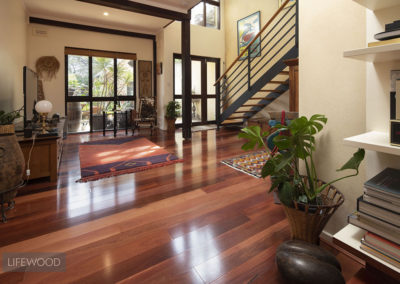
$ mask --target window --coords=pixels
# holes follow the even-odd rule
[[[191,24],[214,28],[219,30],[220,26],[220,0],[205,0],[194,6],[191,10]]]
[[[83,132],[103,130],[103,112],[111,111],[115,109],[122,111],[130,110],[135,108],[136,88],[135,89],[136,54],[112,52],[72,48],[65,48],[65,61],[67,69],[66,76],[66,113],[68,117],[68,132]],[[113,119],[107,117],[107,128],[112,127]],[[123,123],[118,123],[121,128]]]

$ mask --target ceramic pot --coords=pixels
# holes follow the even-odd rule
[[[25,168],[25,160],[22,151],[15,135],[13,134],[0,134],[0,192],[5,191],[12,188],[16,188],[21,183],[23,176]],[[11,202],[14,198],[16,194],[17,190],[5,194],[4,198],[4,202]]]

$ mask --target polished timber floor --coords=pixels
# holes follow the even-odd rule
[[[99,134],[70,135],[66,140],[58,183],[36,181],[23,188],[16,199],[15,209],[8,213],[9,223],[0,224],[0,252],[65,252],[67,256],[67,272],[0,273],[0,283],[77,283],[282,283],[276,269],[274,259],[277,246],[290,237],[290,230],[281,207],[273,203],[273,197],[267,194],[268,182],[242,173],[220,163],[221,160],[241,154],[241,142],[237,137],[237,130],[224,129],[195,132],[191,141],[182,141],[181,132],[169,137],[159,131],[150,140],[183,158],[185,162],[133,174],[124,175],[87,183],[75,183],[80,177],[78,145],[86,140],[105,139]],[[337,257],[343,265],[345,278],[350,283],[373,283],[374,275],[362,269],[360,264],[340,252]]]

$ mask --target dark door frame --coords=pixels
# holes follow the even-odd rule
[[[207,115],[208,109],[207,100],[212,98],[217,99],[217,93],[208,96],[207,89],[207,62],[214,62],[216,65],[216,75],[215,82],[220,76],[220,63],[221,59],[219,58],[208,57],[204,56],[192,55],[190,57],[191,61],[201,61],[201,94],[196,95],[191,94],[192,101],[194,99],[201,99],[201,122],[192,122],[192,126],[195,126],[209,124],[215,124],[217,120],[209,121],[207,119]],[[177,99],[183,99],[183,95],[175,95],[175,59],[182,59],[181,54],[175,53],[173,55],[173,96],[174,100]],[[182,123],[176,125],[176,127],[183,127]],[[217,113],[215,117],[217,118]]]

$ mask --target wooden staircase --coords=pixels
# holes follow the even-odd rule
[[[298,57],[298,31],[297,27],[298,17],[298,6],[297,1],[290,1],[291,6],[288,6],[290,0],[286,0],[266,24],[226,70],[215,83],[217,89],[216,104],[216,120],[218,126],[223,125],[239,123],[243,123],[272,103],[279,97],[287,92],[292,85],[289,79],[293,74],[285,62]],[[258,55],[253,55],[255,51]]]
[[[242,124],[246,120],[250,118],[263,109],[272,103],[278,98],[289,90],[289,70],[284,70],[279,73],[277,77],[272,80],[265,85],[264,88],[255,93],[253,97],[249,98],[247,102],[240,107],[234,112],[225,120],[220,124],[224,125],[237,124]],[[280,86],[283,88],[276,90],[276,86]],[[257,100],[257,103],[253,102]]]

